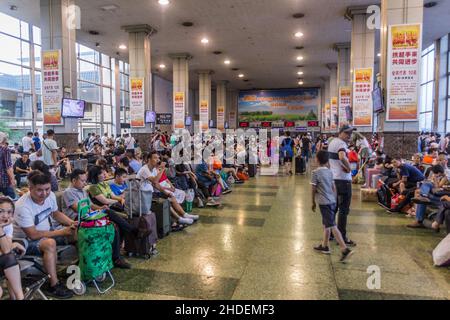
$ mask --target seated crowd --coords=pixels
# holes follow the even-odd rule
[[[5,161],[7,181],[0,187],[5,197],[0,197],[0,279],[4,278],[8,284],[9,298],[14,299],[24,299],[18,260],[22,255],[42,257],[43,267],[50,276],[48,283],[43,287],[46,294],[58,298],[71,298],[73,293],[60,281],[57,270],[57,246],[77,245],[77,230],[79,226],[79,204],[88,199],[91,211],[102,210],[115,227],[115,235],[112,244],[112,260],[115,268],[128,269],[132,267],[122,256],[124,241],[127,234],[131,234],[139,240],[149,236],[149,230],[131,224],[128,218],[130,209],[126,201],[131,179],[139,182],[139,190],[149,195],[141,209],[143,214],[150,212],[154,201],[168,201],[170,205],[171,227],[172,232],[180,231],[195,223],[201,217],[191,212],[192,202],[197,208],[220,206],[222,196],[231,192],[231,185],[241,183],[248,178],[245,166],[224,163],[212,155],[209,160],[198,165],[186,163],[176,165],[171,156],[171,148],[176,144],[175,140],[158,131],[153,136],[151,142],[151,151],[143,155],[136,142],[129,134],[116,140],[92,134],[83,142],[79,144],[77,152],[81,158],[87,159],[87,168],[76,168],[64,148],[57,148],[56,143],[49,143],[48,138],[40,142],[43,148],[36,151],[31,147],[12,163],[10,150],[7,146],[6,135],[0,135],[0,156]],[[13,239],[26,239],[26,247],[13,241]],[[149,255],[159,254],[154,244]],[[49,129],[48,136],[53,137],[54,133]],[[70,182],[67,187],[63,188],[64,182]],[[35,155],[31,161],[30,151]],[[3,291],[0,285],[0,298]],[[20,195],[15,197],[15,191]],[[57,197],[62,197],[60,202]]]

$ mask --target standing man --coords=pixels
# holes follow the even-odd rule
[[[101,139],[101,143],[103,147],[104,148],[108,147],[108,142],[109,140],[108,133],[105,132],[103,137]]]
[[[128,150],[133,150],[135,149],[135,145],[136,141],[135,140],[131,135],[132,134],[127,133],[126,135],[125,133],[125,149]]]
[[[50,167],[54,167],[57,163],[57,153],[58,147],[56,142],[54,139],[55,132],[51,129],[50,128],[47,132],[47,138],[43,141],[42,154],[43,152],[44,163]]]
[[[16,185],[16,181],[14,175],[13,168],[13,164],[11,158],[11,152],[7,144],[7,137],[6,133],[0,132],[0,192],[4,195],[13,199],[17,198],[14,189]]]
[[[40,150],[41,148],[41,141],[39,137],[39,132],[35,132],[34,135],[34,137],[32,138],[34,145],[34,149],[36,152]]]
[[[33,137],[33,133],[32,132],[28,132],[26,136],[22,138],[22,142],[23,152],[29,153],[31,149],[34,149]]]
[[[337,208],[339,213],[338,216],[338,228],[342,235],[347,246],[354,246],[357,244],[348,238],[346,229],[347,225],[347,218],[350,211],[350,208],[352,196],[352,178],[350,164],[347,157],[348,145],[352,134],[355,129],[345,124],[339,131],[339,135],[330,142],[328,149],[330,160],[330,168],[332,172],[337,192]]]

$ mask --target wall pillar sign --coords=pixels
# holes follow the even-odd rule
[[[130,108],[131,128],[145,128],[145,99],[144,78],[130,78]]]
[[[202,131],[205,131],[209,129],[209,110],[208,101],[206,100],[202,100],[200,104],[200,127]]]
[[[185,96],[184,92],[176,92],[174,95],[174,109],[173,107],[174,115],[174,128],[177,129],[185,129]]]
[[[42,52],[42,93],[43,111],[44,125],[63,125],[62,113],[61,108],[63,96],[62,66],[61,50],[50,50]]]
[[[353,92],[353,126],[372,126],[373,116],[373,102],[372,98],[373,84],[373,68],[363,68],[361,69],[355,69],[354,73]]]
[[[224,130],[225,122],[225,107],[223,106],[218,106],[217,109],[217,129],[222,130]]]
[[[341,127],[348,124],[352,121],[351,98],[351,87],[341,87],[339,90],[339,127]]]
[[[333,131],[337,131],[338,127],[338,121],[339,123],[338,114],[338,98],[336,97],[332,97],[331,100],[331,130]]]

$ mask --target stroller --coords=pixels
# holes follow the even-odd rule
[[[100,294],[104,294],[115,286],[115,281],[110,271],[113,267],[112,256],[112,244],[115,233],[114,225],[108,219],[106,213],[99,211],[90,212],[90,203],[89,199],[85,199],[78,202],[78,219],[79,223],[78,236],[79,262],[79,267],[81,271],[81,281],[77,284],[73,290],[76,295],[84,295],[86,292],[86,284],[92,282]],[[104,282],[109,275],[112,283],[108,288],[101,290],[98,284]]]

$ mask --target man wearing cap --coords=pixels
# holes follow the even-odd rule
[[[352,134],[356,129],[347,125],[345,125],[340,129],[338,137],[333,139],[328,146],[330,168],[332,172],[336,187],[338,203],[337,208],[339,212],[338,217],[338,228],[342,234],[346,244],[349,246],[355,246],[356,244],[352,240],[348,239],[346,230],[347,224],[347,219],[350,209],[352,194],[352,178],[350,164],[347,157],[348,145]]]

